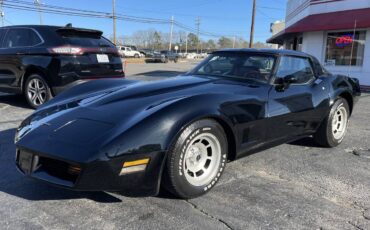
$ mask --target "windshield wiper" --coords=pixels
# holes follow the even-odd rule
[[[251,81],[259,83],[265,83],[264,81],[252,78],[241,77],[230,75],[225,75],[211,74],[195,73],[191,73],[187,75],[194,75],[207,76],[211,77],[226,78],[238,79],[240,80]]]

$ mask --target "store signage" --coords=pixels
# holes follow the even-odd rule
[[[353,35],[343,35],[337,38],[335,43],[336,43],[337,46],[342,47],[349,45],[351,45],[353,42]]]

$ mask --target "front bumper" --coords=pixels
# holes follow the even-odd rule
[[[155,152],[147,154],[129,154],[111,159],[94,160],[88,163],[83,163],[73,162],[62,159],[56,159],[49,155],[35,152],[23,149],[17,149],[16,154],[16,166],[20,172],[29,177],[44,181],[68,189],[80,191],[119,191],[126,195],[135,196],[147,196],[156,195],[159,191],[160,180],[164,159],[164,152]],[[134,161],[143,158],[149,158],[150,160],[144,171],[132,173],[120,176],[124,162]]]

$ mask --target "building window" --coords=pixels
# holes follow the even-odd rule
[[[325,64],[328,66],[362,66],[363,62],[366,36],[366,31],[360,31],[354,32],[349,31],[347,32],[336,32],[327,34],[327,42],[325,60]]]

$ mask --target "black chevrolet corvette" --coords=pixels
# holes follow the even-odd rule
[[[161,186],[181,198],[191,198],[204,194],[212,188],[220,178],[227,162],[273,146],[310,136],[319,144],[326,147],[335,147],[341,143],[345,135],[349,118],[360,93],[358,80],[344,76],[334,75],[326,71],[315,58],[306,54],[292,51],[243,49],[239,50],[223,50],[215,52],[187,74],[166,80],[154,82],[141,82],[126,80],[96,80],[79,85],[59,95],[36,111],[21,124],[16,133],[16,164],[19,170],[26,175],[70,189],[92,191],[122,191],[128,194],[149,195],[157,195]]]

